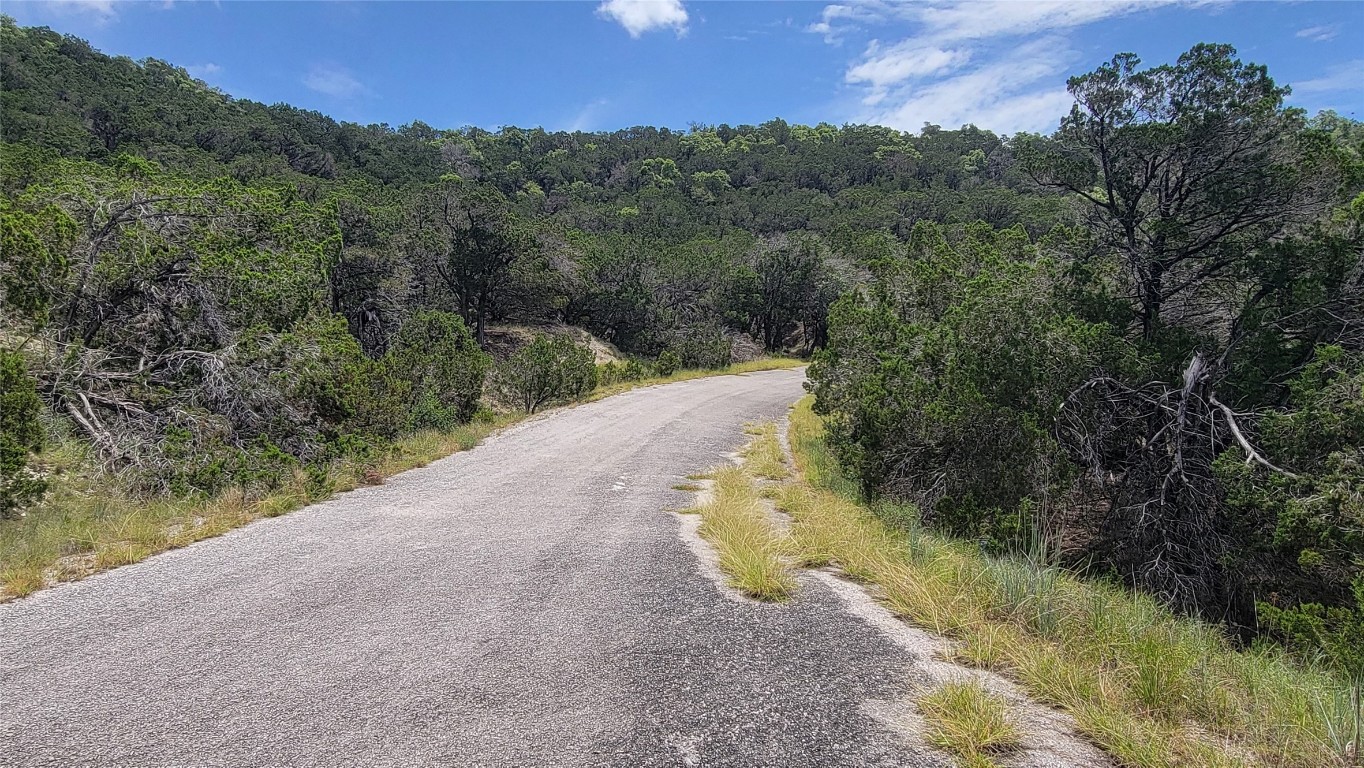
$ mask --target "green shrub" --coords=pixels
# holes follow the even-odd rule
[[[477,409],[490,359],[476,344],[461,318],[451,313],[420,310],[407,321],[393,340],[390,349],[383,359],[383,365],[392,377],[407,383],[410,388],[407,430],[430,428],[445,430],[469,421]]]
[[[605,386],[621,383],[639,381],[648,377],[651,372],[647,366],[633,359],[607,363],[597,366],[598,377],[596,382],[600,385]]]
[[[678,355],[671,350],[665,350],[659,355],[654,364],[654,369],[657,375],[661,377],[668,377],[678,370],[681,365],[681,361]]]
[[[39,417],[41,404],[36,391],[36,382],[29,376],[22,356],[16,352],[0,349],[0,519],[14,516],[20,508],[40,499],[46,489],[46,481],[34,475],[28,466],[29,454],[42,448],[43,432]]]
[[[1261,621],[1299,655],[1311,661],[1319,659],[1340,673],[1348,687],[1348,702],[1332,720],[1342,726],[1332,730],[1337,731],[1334,746],[1347,761],[1353,761],[1361,755],[1361,739],[1364,735],[1364,577],[1359,577],[1352,584],[1353,606],[1326,606],[1316,603],[1305,603],[1289,609],[1283,609],[1262,602],[1257,605]]]
[[[527,412],[532,413],[547,404],[579,398],[592,390],[597,385],[597,370],[591,350],[577,345],[571,338],[541,336],[514,354],[497,368],[497,383],[502,392]]]
[[[732,363],[732,346],[730,341],[719,329],[707,328],[693,328],[680,331],[667,350],[675,355],[679,362],[679,368],[692,369],[721,369]]]
[[[1111,340],[1105,327],[1085,323],[1067,312],[1055,291],[1057,266],[1042,257],[1021,230],[998,231],[976,224],[950,242],[939,227],[920,222],[914,229],[910,257],[881,260],[869,291],[841,298],[832,311],[829,347],[818,354],[810,369],[817,412],[826,417],[830,446],[868,491],[917,502],[925,520],[956,535],[979,539],[994,549],[1028,542],[1031,522],[1023,516],[1064,478],[1068,467],[1049,431],[1058,408],[1068,392],[1093,371]]]

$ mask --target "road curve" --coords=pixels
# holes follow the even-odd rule
[[[940,765],[939,759],[919,754],[876,714],[904,696],[914,660],[856,615],[820,580],[804,578],[799,598],[782,606],[728,600],[701,571],[668,509],[686,505],[691,495],[671,489],[687,473],[719,463],[742,442],[744,421],[780,418],[802,391],[800,370],[703,379],[644,389],[545,415],[499,434],[478,448],[276,519],[261,521],[208,541],[0,606],[0,766],[648,765],[803,766]]]

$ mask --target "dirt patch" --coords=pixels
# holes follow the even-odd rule
[[[496,360],[505,360],[540,336],[568,336],[580,345],[585,346],[593,352],[595,361],[599,365],[623,360],[623,356],[612,344],[594,336],[582,328],[555,323],[536,325],[489,325],[485,330],[487,350]]]

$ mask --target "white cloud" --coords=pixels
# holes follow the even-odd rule
[[[200,65],[190,65],[185,67],[186,71],[192,76],[198,79],[202,80],[222,72],[223,68],[219,65],[215,63],[210,62]]]
[[[1292,88],[1295,94],[1337,92],[1364,89],[1364,59],[1357,59],[1332,66],[1320,77],[1309,80],[1292,83]]]
[[[331,64],[316,64],[300,81],[309,89],[332,97],[344,99],[352,98],[369,93],[369,89],[345,68]]]
[[[61,15],[85,15],[93,17],[97,23],[102,24],[117,18],[117,13],[114,0],[46,0],[42,5]]]
[[[872,89],[863,103],[874,104],[880,102],[885,96],[889,86],[911,79],[934,75],[960,67],[970,56],[970,50],[946,50],[932,46],[924,46],[913,40],[907,40],[881,51],[878,41],[873,41],[864,54],[862,61],[849,69],[844,76],[847,83],[868,83]]]
[[[806,31],[822,35],[829,44],[841,44],[843,32],[848,28],[882,23],[886,21],[889,10],[885,3],[873,0],[863,0],[847,4],[833,4],[824,7],[821,13],[820,21],[813,23],[806,27]]]
[[[1315,42],[1325,41],[1333,38],[1337,35],[1339,30],[1338,26],[1333,25],[1329,26],[1315,26],[1302,29],[1296,33],[1296,37],[1308,39]]]
[[[918,83],[893,91],[886,105],[862,115],[863,121],[908,130],[917,130],[926,122],[954,129],[968,123],[1000,132],[1053,130],[1073,101],[1063,85],[1057,82],[1073,55],[1062,40],[1044,38],[1015,48],[992,63],[927,83]]]
[[[1001,133],[1053,130],[1072,102],[1064,87],[1064,74],[1077,57],[1066,37],[1067,31],[1173,3],[1179,0],[1114,0],[1087,2],[988,0],[923,0],[915,3],[896,0],[846,0],[823,8],[818,20],[805,29],[824,36],[826,41],[837,45],[850,33],[874,26],[882,40],[895,29],[904,36],[886,43],[874,41],[846,68],[844,81],[860,92],[861,110],[848,118],[914,131],[927,122],[954,128],[969,122]]]
[[[680,0],[605,0],[597,7],[597,12],[600,16],[619,22],[633,38],[638,38],[645,32],[657,29],[671,27],[680,35],[685,33],[688,20],[688,15]]]
[[[589,131],[598,128],[599,118],[602,108],[608,105],[609,101],[603,98],[598,98],[583,106],[573,117],[565,129],[570,132]]]

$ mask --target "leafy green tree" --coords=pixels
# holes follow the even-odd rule
[[[1338,175],[1329,145],[1307,130],[1302,110],[1283,107],[1288,89],[1275,84],[1264,67],[1240,62],[1231,46],[1199,44],[1180,56],[1177,63],[1140,70],[1137,56],[1123,53],[1093,72],[1070,78],[1068,85],[1076,103],[1053,138],[1020,140],[1018,150],[1024,165],[1042,184],[1068,192],[1092,207],[1091,227],[1123,257],[1131,276],[1130,293],[1142,339],[1153,344],[1166,324],[1193,321],[1224,279],[1233,275],[1258,248],[1292,227],[1315,218],[1336,192]]]
[[[531,232],[509,208],[505,199],[497,192],[481,188],[471,189],[458,185],[443,190],[435,199],[434,222],[439,234],[435,264],[435,270],[454,297],[459,314],[474,331],[479,346],[486,345],[486,324],[493,306],[511,284],[514,267],[519,260],[529,257],[536,246]]]

